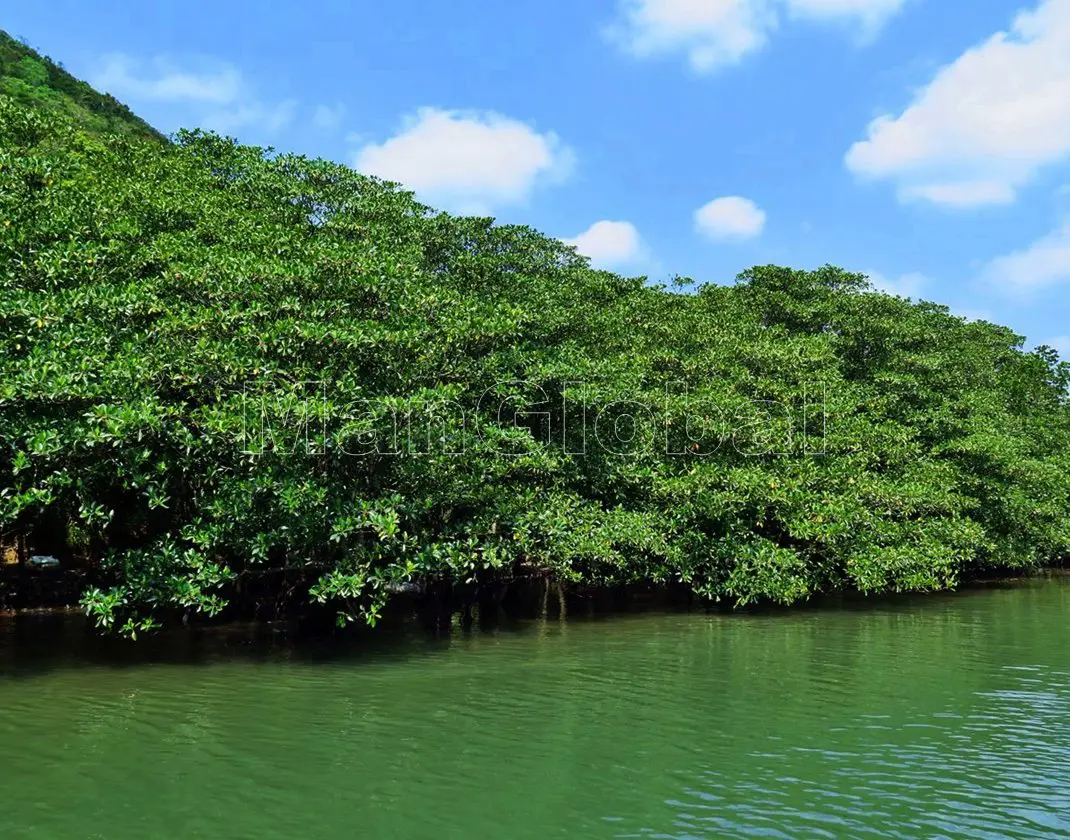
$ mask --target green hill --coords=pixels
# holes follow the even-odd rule
[[[86,83],[74,77],[56,63],[0,30],[0,94],[9,96],[18,102],[42,112],[63,115],[83,129],[98,133],[134,134],[165,141],[164,136],[110,95],[99,93]]]

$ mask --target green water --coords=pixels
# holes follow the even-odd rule
[[[1070,583],[1065,578],[942,596],[763,615],[645,614],[595,620],[546,621],[432,641],[414,631],[365,641],[309,645],[250,638],[246,630],[154,641],[134,654],[32,618],[0,619],[0,838],[286,838],[629,838],[1070,837]]]

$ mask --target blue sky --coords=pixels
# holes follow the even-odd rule
[[[1050,343],[1070,353],[1070,0],[549,0],[503,3],[489,0],[271,3],[255,2],[53,0],[5,10],[0,26],[122,100],[161,130],[204,125],[255,143],[340,161],[404,183],[430,204],[461,212],[487,213],[573,241],[602,265],[662,282],[677,273],[702,281],[727,282],[749,265],[772,262],[806,269],[829,263],[869,273],[890,289],[949,305],[957,312],[1010,325],[1034,344]]]

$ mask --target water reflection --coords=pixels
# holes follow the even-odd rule
[[[1057,578],[1024,586],[841,608],[743,616],[652,614],[597,621],[525,622],[513,629],[434,640],[407,626],[376,637],[296,644],[277,629],[249,627],[161,638],[134,650],[87,636],[75,622],[0,621],[0,742],[5,780],[0,837],[427,837],[591,838],[824,837],[1070,837],[1070,585]]]

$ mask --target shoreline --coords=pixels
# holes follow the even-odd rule
[[[431,618],[439,630],[445,629],[458,617],[462,623],[485,620],[487,612],[514,614],[519,618],[561,618],[620,614],[653,609],[680,609],[689,612],[736,614],[772,614],[881,604],[904,599],[957,595],[994,587],[1013,587],[1052,577],[1070,578],[1070,566],[1049,566],[1024,572],[1010,571],[966,578],[953,588],[938,590],[865,593],[850,589],[817,593],[793,604],[758,603],[738,607],[726,602],[717,603],[695,596],[688,587],[678,584],[631,584],[619,586],[592,586],[559,584],[550,579],[539,578],[497,582],[489,587],[458,587],[445,600],[437,599],[432,591],[395,595],[383,617],[387,622],[402,615]],[[164,630],[221,628],[237,626],[319,625],[323,623],[315,604],[296,604],[270,617],[240,615],[248,609],[237,608],[239,614],[210,620],[197,615],[187,622],[166,625]],[[6,605],[0,589],[0,619],[41,616],[87,616],[77,600],[19,606]],[[363,632],[374,632],[375,628],[363,628]]]

